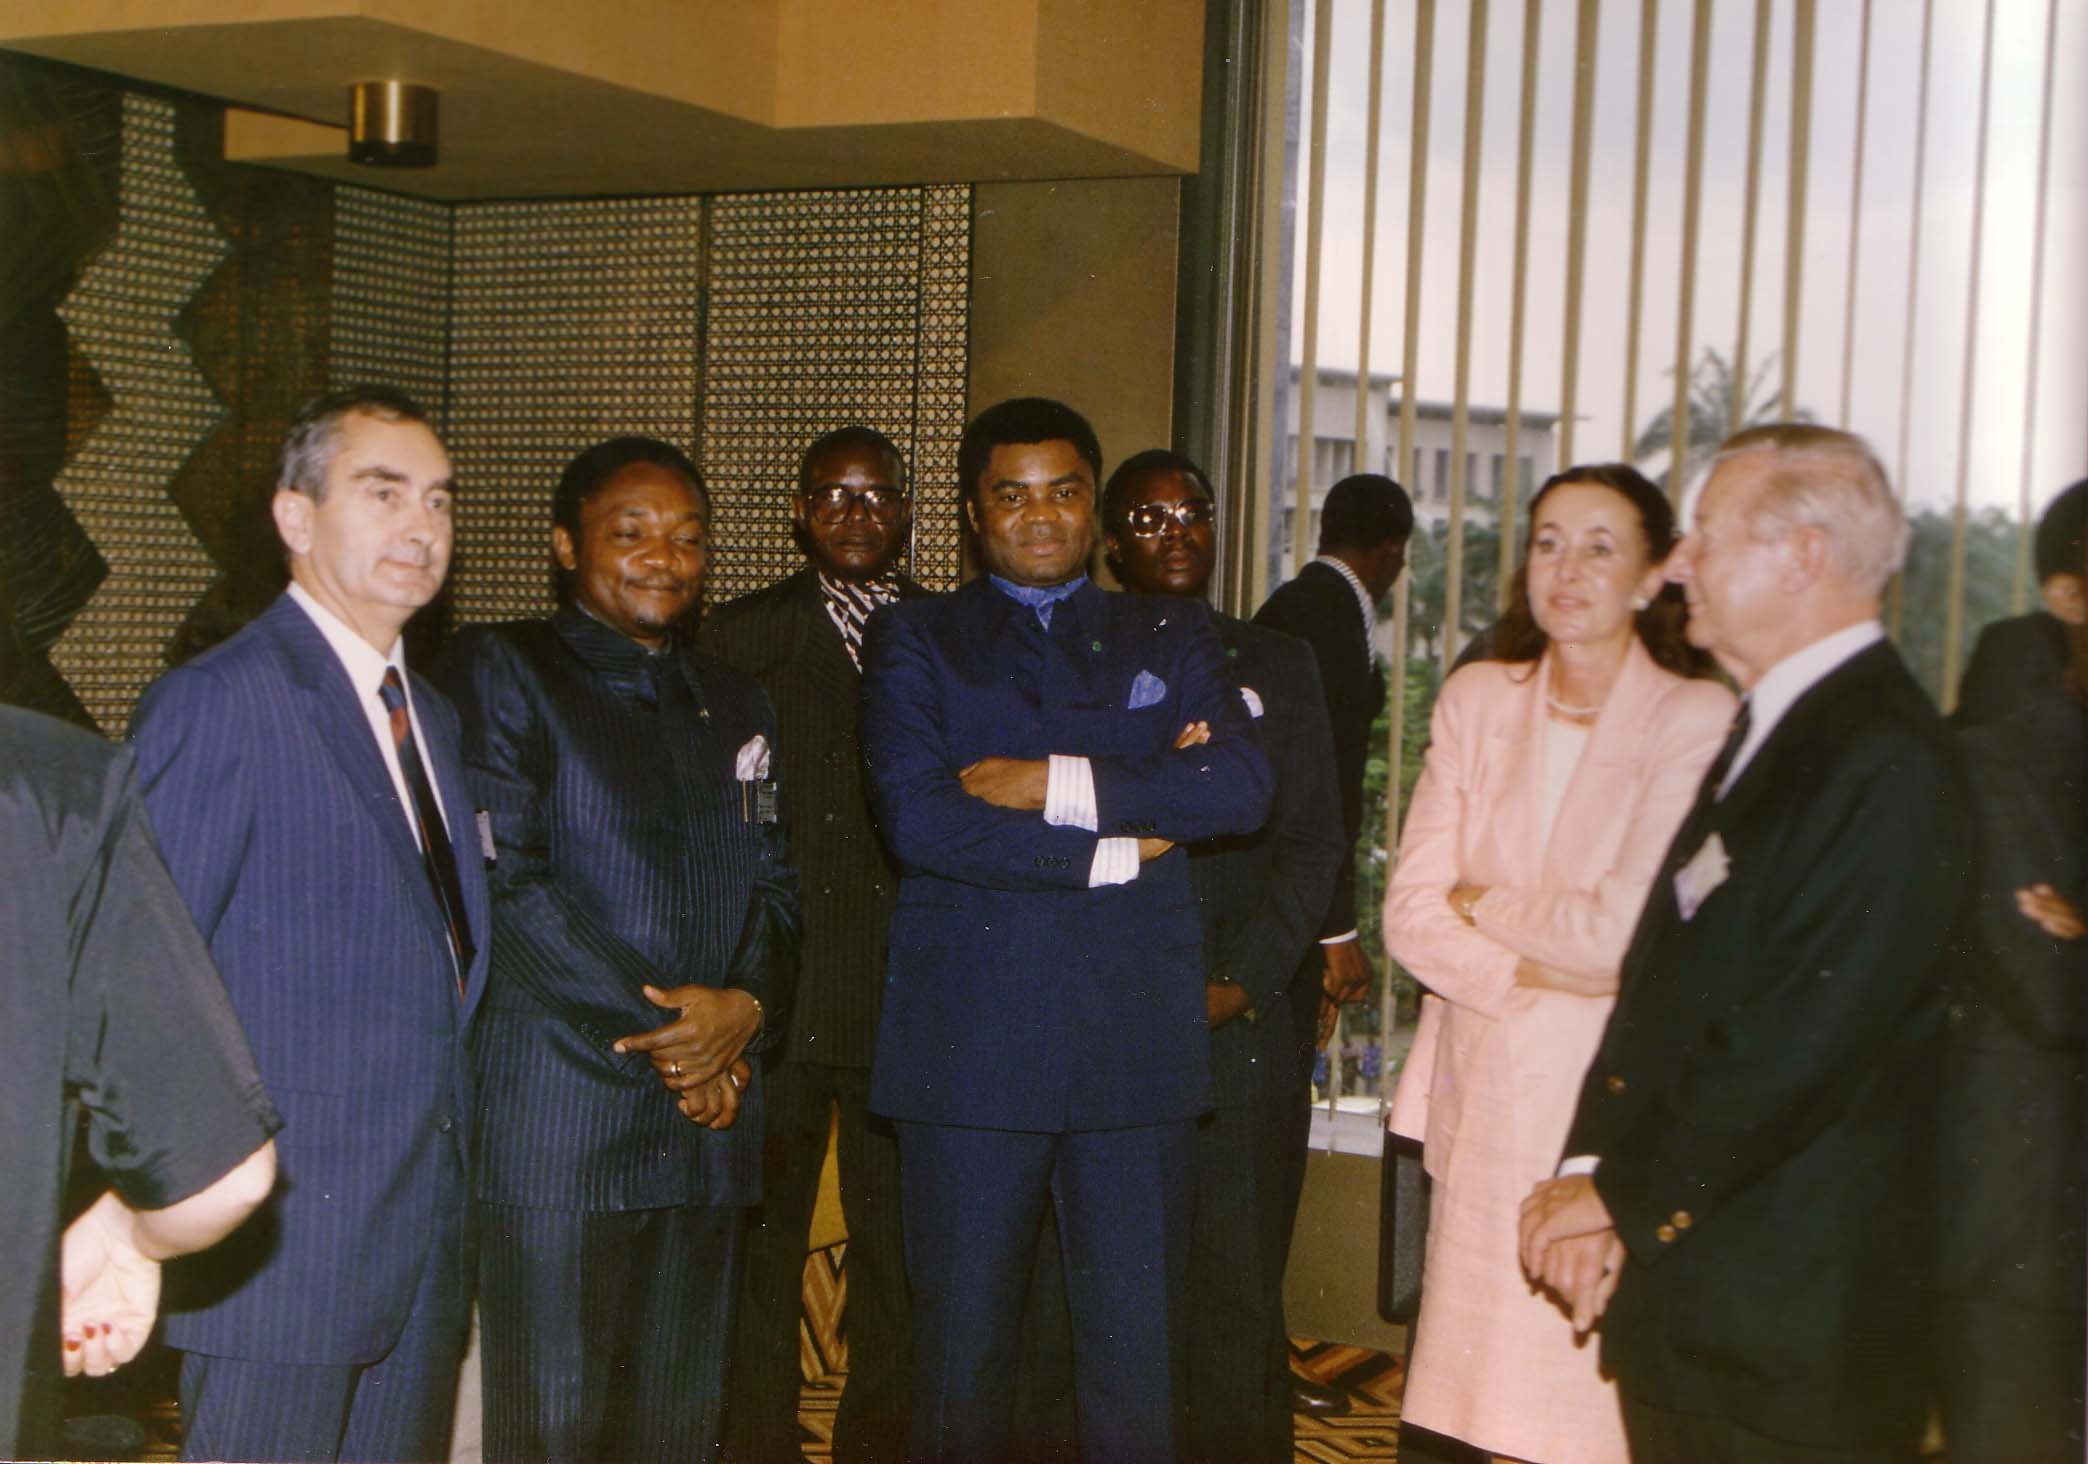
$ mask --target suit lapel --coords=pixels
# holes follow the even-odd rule
[[[409,886],[420,892],[427,917],[448,929],[428,880],[421,850],[348,674],[324,636],[296,602],[286,595],[275,603],[265,622],[285,667],[286,680],[300,692],[304,713],[352,788],[358,805],[369,814],[387,845],[410,869]],[[451,790],[458,781],[453,755],[446,776],[444,798],[454,798]],[[482,944],[487,939],[482,926],[473,933]],[[475,832],[468,847],[476,848]]]

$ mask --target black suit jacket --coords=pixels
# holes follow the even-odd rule
[[[1370,749],[1370,730],[1386,699],[1386,682],[1362,623],[1354,591],[1338,571],[1312,561],[1291,580],[1276,589],[1254,617],[1255,623],[1305,640],[1314,650],[1328,710],[1345,838],[1344,849],[1320,935],[1337,935],[1356,928],[1354,848],[1362,829],[1364,776]]]
[[[1951,1296],[2078,1313],[2083,1308],[2084,1272],[2084,1131],[2088,1131],[2088,942],[2055,940],[2018,913],[2014,891],[2034,883],[2051,883],[2080,908],[2088,908],[2088,714],[2053,682],[2012,716],[1965,733],[1961,741],[1978,806],[1980,867],[1971,958],[1951,1014],[1939,1135],[1943,1151],[1938,1284]]]
[[[870,815],[857,732],[861,677],[826,609],[815,569],[808,566],[794,575],[708,612],[700,639],[704,650],[759,681],[776,709],[780,777],[792,792],[784,823],[801,877],[804,931],[787,1052],[792,1059],[855,1068],[870,1066],[885,975],[885,935],[898,892],[899,874],[879,839]],[[902,599],[926,593],[902,578]]]
[[[1980,633],[1960,684],[1958,701],[1951,720],[1958,727],[1970,727],[1999,720],[2060,686],[2070,651],[2066,624],[2046,611],[2038,611],[1988,624]]]
[[[1584,1086],[1565,1152],[1599,1156],[1595,1182],[1631,1255],[1604,1322],[1604,1358],[1626,1393],[1657,1406],[1736,1420],[1772,1437],[1827,1447],[1912,1439],[1925,1411],[1918,1297],[1926,1276],[1929,1163],[1944,982],[1965,881],[1969,809],[1954,751],[1934,710],[1889,645],[1873,644],[1804,692],[1716,804],[1701,801],[1676,837],[1624,959],[1620,997]],[[1688,920],[1679,912],[1674,876],[1716,833],[1731,867]]]
[[[735,758],[753,736],[776,742],[774,715],[756,683],[710,658],[681,651],[658,657],[571,606],[549,620],[471,627],[457,635],[441,673],[463,716],[467,785],[489,820],[496,852],[491,976],[475,1045],[483,1080],[477,1193],[495,1202],[584,1211],[612,1211],[688,1204],[747,1205],[760,1197],[762,1101],[758,1071],[733,1129],[712,1132],[685,1119],[643,1055],[612,1052],[616,1038],[653,1029],[673,1017],[644,998],[643,984],[744,987],[764,1004],[766,1039],[784,1028],[795,966],[798,920],[796,878],[780,826],[750,818]]]
[[[1240,984],[1249,999],[1249,1012],[1212,1031],[1212,1064],[1215,1105],[1241,1106],[1289,1087],[1295,1028],[1285,990],[1303,958],[1313,949],[1345,847],[1332,739],[1314,656],[1307,645],[1291,637],[1226,615],[1213,615],[1235,682],[1246,692],[1275,781],[1268,819],[1256,833],[1198,843],[1189,849],[1189,877],[1203,927],[1206,973]]]

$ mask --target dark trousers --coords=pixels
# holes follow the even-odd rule
[[[1947,1297],[1936,1304],[1937,1384],[1949,1464],[2078,1464],[2084,1453],[2084,1370],[2088,1368],[2083,1311],[2072,1307],[2037,1308],[2012,1301]]]
[[[1288,1464],[1293,1456],[1292,1403],[1282,1286],[1295,1198],[1288,1188],[1283,1154],[1286,1136],[1295,1126],[1295,1104],[1286,1098],[1218,1109],[1199,1123],[1196,1142],[1195,1194],[1187,1289],[1185,1457],[1201,1461],[1267,1461]]]
[[[1632,1464],[1913,1464],[1919,1455],[1915,1439],[1892,1445],[1852,1449],[1822,1448],[1771,1438],[1725,1418],[1662,1409],[1637,1401],[1626,1392],[1622,1397],[1623,1420]]]
[[[709,1457],[716,1445],[722,1408],[732,1296],[743,1210],[697,1206],[604,1213],[557,1211],[481,1204],[481,1321],[486,1460],[501,1464],[595,1464],[595,1460],[678,1462]]]
[[[469,1211],[459,1164],[450,1193],[433,1218],[426,1261],[399,1338],[384,1357],[368,1365],[287,1364],[184,1353],[178,1383],[184,1429],[181,1457],[186,1460],[264,1460],[292,1464],[320,1461],[436,1461],[446,1460],[471,1303]]]
[[[729,1452],[741,1464],[795,1464],[804,1454],[797,1414],[803,1375],[799,1335],[808,1235],[832,1115],[837,1115],[837,1158],[842,1208],[848,1237],[843,1263],[847,1295],[841,1324],[848,1343],[848,1371],[834,1426],[833,1453],[838,1464],[894,1464],[904,1456],[911,1351],[896,1134],[889,1124],[866,1113],[868,1071],[787,1060],[765,1077],[764,1202],[749,1213],[745,1268],[737,1315],[725,1436]]]
[[[1061,1239],[1073,1348],[1081,1457],[1110,1464],[1160,1464],[1176,1457],[1180,1319],[1193,1179],[1194,1123],[1181,1121],[1104,1131],[1044,1134],[901,1123],[907,1254],[914,1295],[915,1372],[909,1458],[919,1463],[986,1464],[1009,1457],[1012,1401],[1009,1380],[1015,1374],[1018,1336],[1044,1208],[1051,1206]]]

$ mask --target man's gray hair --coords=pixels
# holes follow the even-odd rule
[[[346,417],[363,414],[388,422],[412,422],[433,428],[425,411],[408,394],[385,386],[359,385],[323,393],[307,402],[297,413],[285,438],[277,488],[302,493],[317,501],[323,498],[327,473],[338,449],[339,427]]]
[[[1905,560],[1910,530],[1883,467],[1867,442],[1856,434],[1806,423],[1777,423],[1747,428],[1722,442],[1714,458],[1713,467],[1746,453],[1774,453],[1774,462],[1750,513],[1750,530],[1761,538],[1778,528],[1814,527],[1826,536],[1836,568],[1852,584],[1880,592]]]

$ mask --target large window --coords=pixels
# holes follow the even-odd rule
[[[1517,552],[1519,508],[1556,463],[1628,459],[1681,494],[1713,444],[1740,425],[1790,417],[1848,426],[1873,442],[1908,506],[1915,546],[1889,606],[1890,627],[1919,678],[1947,706],[1979,626],[2031,604],[2027,528],[2050,495],[2088,470],[2088,259],[2074,242],[2088,233],[2088,7],[2037,0],[1294,0],[1271,21],[1290,26],[1287,152],[1291,251],[1273,362],[1275,420],[1295,424],[1305,397],[1316,423],[1374,439],[1355,460],[1404,466],[1423,524],[1380,637],[1396,689],[1370,777],[1380,817],[1363,839],[1365,938],[1379,952],[1375,899],[1443,668],[1504,601]],[[1385,1039],[1411,989],[1396,973],[1372,1007],[1348,1014],[1327,1067],[1328,1089],[1369,1108],[1399,1057]],[[1294,436],[1265,477],[1293,502],[1300,452]],[[1310,546],[1283,544],[1278,573],[1290,574]],[[1318,482],[1326,442],[1314,440],[1310,473]]]

